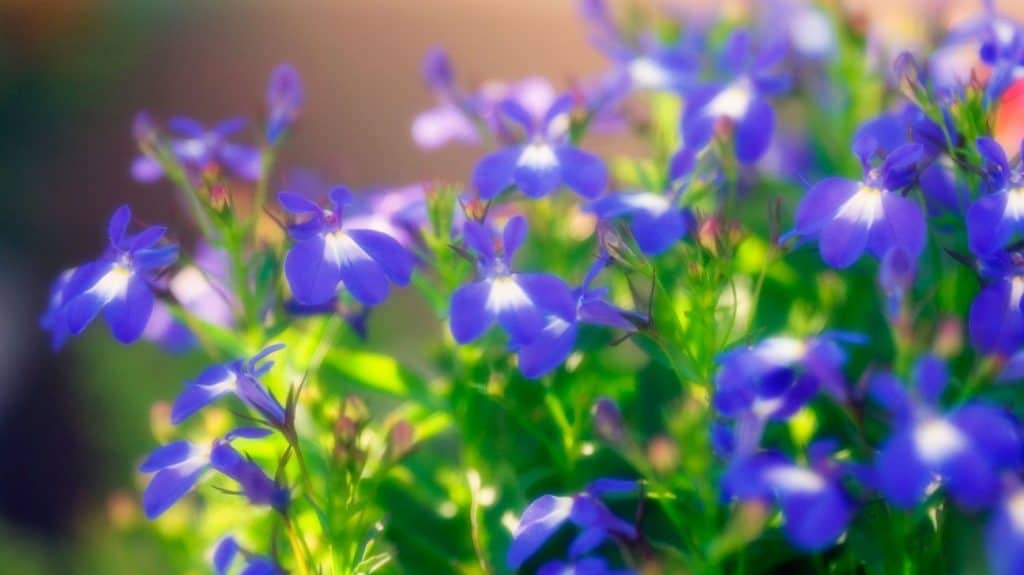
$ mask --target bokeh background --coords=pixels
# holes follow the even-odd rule
[[[125,353],[99,328],[56,355],[36,325],[50,280],[65,268],[102,250],[106,218],[115,206],[128,201],[143,220],[182,224],[181,212],[166,185],[138,186],[128,176],[134,145],[129,128],[135,112],[144,109],[162,117],[181,113],[207,122],[238,114],[258,117],[267,75],[277,62],[292,61],[303,77],[307,95],[302,122],[291,137],[280,165],[316,169],[329,180],[360,188],[433,180],[465,180],[479,152],[461,147],[427,153],[416,149],[409,137],[410,120],[433,101],[420,82],[419,65],[425,50],[438,44],[451,50],[461,82],[540,75],[562,84],[601,72],[605,61],[587,43],[572,0],[115,0],[0,0],[0,573],[166,574],[165,548],[140,517],[134,466],[153,445],[149,415],[153,402],[173,396],[182,380],[198,370],[195,357],[169,357],[144,343]],[[927,42],[927,25],[954,19],[975,6],[974,1],[893,0],[841,3],[853,17],[910,48]],[[639,1],[646,6],[670,4],[689,12],[738,9],[739,3],[683,0],[674,3]],[[405,338],[427,337],[438,328],[427,320],[401,326]],[[996,3],[1006,12],[1024,15],[1024,5],[1008,0]]]

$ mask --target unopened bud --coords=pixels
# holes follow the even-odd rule
[[[388,453],[390,458],[395,461],[402,459],[411,451],[414,444],[414,430],[412,425],[406,420],[400,420],[391,427],[388,433]]]
[[[679,462],[679,452],[676,443],[671,438],[661,435],[652,439],[648,445],[647,453],[649,462],[655,471],[662,474],[666,474],[675,470]]]
[[[621,443],[625,438],[623,421],[621,413],[617,405],[610,399],[606,397],[602,397],[595,402],[592,408],[592,415],[595,434],[608,443],[617,444]]]

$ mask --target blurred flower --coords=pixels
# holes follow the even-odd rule
[[[350,229],[343,226],[343,210],[352,197],[346,188],[337,187],[330,192],[331,208],[322,208],[311,200],[291,192],[281,192],[278,197],[285,210],[305,219],[288,227],[289,234],[295,243],[285,258],[285,273],[295,298],[304,304],[318,304],[330,301],[336,296],[339,282],[343,284],[356,300],[367,306],[379,304],[387,298],[389,291],[389,281],[399,285],[407,285],[410,280],[414,264],[412,257],[394,238],[378,231],[367,229]]]
[[[167,230],[160,226],[149,227],[134,235],[126,233],[132,217],[128,206],[122,206],[113,213],[108,228],[109,247],[100,259],[63,273],[52,289],[48,308],[42,317],[42,325],[51,332],[55,347],[60,347],[69,335],[79,335],[102,312],[115,338],[122,343],[131,343],[140,337],[150,317],[154,304],[154,296],[149,282],[156,272],[172,264],[178,257],[178,245],[172,244],[158,245]]]
[[[507,555],[507,564],[510,569],[517,569],[536,552],[567,522],[576,526],[580,531],[571,544],[568,551],[570,558],[576,559],[590,553],[611,536],[631,540],[636,538],[638,533],[632,524],[619,518],[601,502],[600,498],[607,494],[618,494],[635,493],[638,489],[638,482],[615,479],[599,479],[590,484],[586,490],[571,496],[545,495],[535,500],[525,509],[513,534],[513,539]]]
[[[937,482],[960,504],[971,509],[988,505],[998,496],[1001,470],[1014,468],[1021,463],[1021,444],[1016,425],[1003,409],[976,403],[965,404],[948,413],[942,413],[939,402],[948,379],[947,367],[940,359],[926,355],[915,364],[912,379],[914,393],[909,393],[902,383],[890,374],[880,374],[871,381],[871,395],[889,412],[893,426],[892,434],[876,458],[874,466],[874,483],[887,499],[900,507],[911,507],[923,501],[930,487]]]
[[[894,320],[900,316],[905,296],[912,285],[916,271],[916,261],[907,254],[902,248],[897,247],[890,250],[883,257],[879,272],[879,283],[886,297],[886,305],[887,315]]]
[[[813,458],[811,467],[797,465],[781,454],[774,452],[761,452],[748,456],[739,458],[731,463],[722,479],[722,492],[724,498],[752,501],[774,502],[782,511],[784,531],[793,545],[805,551],[818,551],[833,545],[846,529],[855,512],[855,506],[841,484],[835,465],[823,454]]]
[[[177,425],[197,411],[219,398],[230,393],[236,395],[241,401],[264,417],[270,425],[280,426],[285,423],[285,409],[280,404],[258,379],[272,369],[273,361],[262,362],[266,357],[283,348],[284,344],[277,344],[266,348],[251,358],[238,360],[211,367],[202,372],[196,380],[187,383],[185,389],[175,402],[172,411],[171,422]]]
[[[994,510],[986,531],[986,545],[990,567],[994,575],[1013,575],[1024,572],[1024,487],[1013,481],[1004,491]]]
[[[248,181],[255,181],[260,178],[262,169],[259,148],[232,142],[232,137],[247,126],[247,120],[237,117],[224,120],[210,129],[195,120],[185,117],[174,117],[167,122],[173,136],[167,143],[168,151],[187,169],[197,174],[212,163],[227,169],[238,178]],[[151,135],[147,135],[146,140],[138,142],[143,153],[134,160],[131,169],[132,176],[136,181],[147,183],[159,180],[164,176],[164,169],[156,155]],[[140,133],[136,125],[136,136]]]
[[[603,220],[624,217],[630,220],[630,229],[639,248],[645,254],[651,256],[660,254],[682,239],[693,225],[693,216],[688,210],[679,206],[679,198],[684,187],[680,187],[668,193],[640,192],[624,192],[606,196],[591,203],[587,208]]]
[[[617,569],[610,567],[603,558],[589,557],[576,560],[565,561],[561,560],[556,560],[546,563],[538,569],[537,575],[635,575],[635,572],[629,569]]]
[[[153,451],[140,466],[140,472],[155,474],[143,493],[143,508],[147,517],[152,520],[161,515],[191,490],[205,473],[211,468],[220,469],[220,465],[213,463],[213,452],[219,449],[222,454],[225,446],[230,450],[230,442],[237,438],[250,439],[262,438],[270,434],[269,430],[258,428],[240,428],[215,441],[208,447],[199,446],[182,440],[164,445]],[[230,471],[237,473],[237,469],[228,467]],[[217,460],[224,459],[222,455]]]
[[[462,345],[481,337],[495,321],[520,345],[532,342],[545,327],[545,312],[550,312],[560,317],[573,317],[575,304],[568,286],[558,277],[548,274],[516,273],[511,270],[511,259],[524,240],[527,232],[526,219],[519,215],[506,222],[500,241],[490,227],[474,221],[467,221],[463,228],[463,239],[475,258],[480,279],[459,288],[452,295],[449,320],[451,332],[456,341]]]
[[[304,98],[302,82],[297,70],[291,64],[281,64],[272,71],[267,90],[267,100],[268,116],[266,128],[266,139],[272,144],[277,143],[281,137],[298,117]]]
[[[953,28],[931,58],[930,67],[938,89],[949,91],[958,91],[976,76],[981,75],[987,76],[986,98],[989,103],[995,101],[1013,80],[1024,75],[1024,28],[1016,21],[997,12],[992,0],[985,0],[985,11],[979,16],[971,19]]]
[[[538,124],[528,111],[515,101],[507,100],[501,104],[500,113],[525,131],[525,141],[484,157],[476,166],[473,176],[473,183],[482,199],[492,198],[514,183],[523,193],[532,198],[542,197],[565,185],[583,197],[594,198],[603,191],[609,177],[601,159],[568,143],[569,114],[572,106],[572,96],[564,95],[556,100],[547,110],[542,121]]]
[[[216,575],[228,575],[239,554],[243,554],[244,568],[240,571],[240,575],[277,575],[283,573],[269,558],[257,556],[242,549],[235,538],[231,536],[227,536],[220,539],[214,548],[212,556],[212,563]]]
[[[981,353],[998,353],[1004,355],[1010,355],[1017,351],[1024,342],[1024,313],[1021,308],[1024,291],[1024,265],[1020,261],[1019,256],[999,252],[991,256],[979,260],[979,272],[986,283],[971,302],[968,319],[968,332],[972,345]]]
[[[774,129],[775,114],[767,98],[788,89],[789,77],[774,70],[785,55],[785,45],[777,42],[758,53],[753,50],[748,32],[741,30],[730,35],[722,54],[721,63],[724,79],[708,83],[691,91],[688,97],[682,123],[685,146],[692,149],[702,149],[722,126],[733,132],[736,157],[741,163],[752,164],[761,158],[769,147]]]
[[[967,211],[966,218],[969,247],[974,254],[980,257],[988,256],[1007,245],[1018,234],[1024,232],[1024,167],[1020,158],[1011,166],[1003,149],[996,141],[990,138],[979,138],[976,143],[978,152],[983,157],[990,193],[985,194],[971,205]]]

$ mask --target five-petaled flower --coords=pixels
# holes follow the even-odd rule
[[[278,197],[285,210],[304,219],[288,227],[289,234],[296,243],[289,251],[285,260],[285,273],[294,296],[301,303],[314,305],[328,302],[336,298],[339,282],[360,303],[370,306],[383,302],[389,294],[389,281],[398,285],[407,285],[410,281],[414,265],[413,257],[393,238],[379,231],[368,229],[350,229],[343,227],[343,208],[352,200],[347,188],[337,187],[330,191],[331,208],[323,208],[307,198],[291,192],[281,192]]]
[[[1024,311],[1022,307],[1024,295],[1024,265],[1019,254],[998,252],[992,256],[978,259],[978,271],[984,282],[982,289],[978,292],[971,304],[968,316],[968,332],[972,345],[982,353],[1008,356],[1018,351],[1024,342]]]
[[[996,141],[990,138],[979,138],[976,143],[978,151],[984,160],[988,183],[991,192],[983,195],[968,208],[966,221],[968,234],[968,244],[972,252],[979,257],[988,256],[1004,247],[1017,235],[1024,232],[1024,162],[1019,157],[1015,165],[1011,166],[1003,149]]]
[[[593,551],[610,537],[629,541],[637,538],[638,533],[634,525],[616,516],[600,499],[607,494],[636,494],[639,486],[636,481],[613,479],[600,479],[591,483],[586,490],[571,496],[545,495],[535,500],[525,509],[513,534],[513,539],[508,551],[507,562],[510,569],[517,569],[532,556],[566,523],[573,523],[580,531],[570,545],[568,552],[570,558],[577,559]]]
[[[108,226],[109,246],[102,257],[61,275],[52,291],[48,309],[42,319],[43,325],[52,332],[54,347],[59,347],[69,335],[79,335],[102,312],[115,338],[122,343],[131,343],[140,337],[152,312],[155,298],[149,282],[155,273],[173,263],[178,257],[178,246],[170,243],[159,245],[166,231],[164,227],[149,227],[134,235],[127,233],[132,213],[126,205],[114,211]]]
[[[881,165],[873,167],[870,162],[878,147],[874,139],[866,135],[854,142],[854,150],[860,158],[866,174],[860,182],[837,177],[827,178],[811,188],[797,209],[794,232],[804,238],[818,240],[821,258],[832,267],[845,268],[853,264],[866,250],[880,260],[892,248],[900,248],[915,261],[923,250],[926,242],[926,224],[924,214],[916,202],[904,196],[900,193],[915,181],[917,164],[922,155],[921,144],[906,144],[889,153]]]
[[[463,229],[463,240],[475,256],[479,279],[457,289],[453,294],[450,307],[450,329],[455,340],[462,345],[480,337],[496,322],[508,333],[512,340],[520,344],[532,342],[545,327],[545,313],[550,312],[562,317],[574,317],[575,303],[568,286],[560,278],[549,274],[513,272],[510,266],[512,258],[525,239],[527,228],[526,218],[517,215],[508,221],[503,230],[502,239],[498,242],[492,229],[486,225],[472,220],[465,222]]]
[[[775,114],[767,98],[788,89],[788,77],[774,70],[785,55],[785,43],[777,43],[767,47],[759,53],[754,52],[748,32],[741,30],[730,35],[722,55],[722,66],[728,79],[709,83],[689,91],[682,123],[684,142],[688,148],[699,149],[705,146],[720,128],[726,126],[733,131],[736,157],[741,163],[750,164],[760,159],[768,149],[774,130]]]
[[[268,356],[283,348],[283,343],[267,347],[253,357],[210,367],[201,373],[196,380],[187,383],[185,389],[175,402],[172,408],[171,421],[175,424],[180,423],[197,411],[219,398],[230,393],[234,395],[264,418],[267,424],[279,427],[286,423],[286,410],[259,380],[274,366],[272,361],[263,362]]]
[[[483,158],[474,169],[473,182],[481,198],[491,199],[513,184],[532,199],[542,197],[565,185],[583,197],[592,198],[600,194],[607,184],[608,173],[601,159],[574,146],[568,142],[569,117],[573,103],[571,95],[562,95],[548,108],[542,122],[538,125],[532,115],[519,103],[511,100],[503,101],[499,110],[506,118],[520,126],[525,132],[525,140],[519,144],[495,152]]]
[[[185,117],[173,117],[167,122],[173,136],[166,144],[170,153],[191,173],[199,173],[213,163],[227,169],[238,178],[248,181],[257,181],[261,176],[262,171],[260,150],[256,147],[235,142],[232,138],[247,126],[248,121],[243,118],[234,117],[221,121],[211,129],[193,119]],[[145,141],[139,141],[144,153],[136,157],[131,167],[132,176],[137,181],[145,183],[157,181],[165,175],[164,167],[152,149],[152,135],[147,135]]]
[[[913,376],[914,392],[909,393],[903,384],[890,374],[879,374],[871,382],[871,394],[889,413],[893,423],[892,434],[875,460],[873,483],[894,504],[901,507],[911,507],[922,502],[935,482],[947,490],[955,501],[968,508],[976,509],[993,503],[1000,491],[1001,471],[1018,467],[1021,462],[1021,443],[1017,426],[1005,411],[993,406],[977,403],[965,404],[948,413],[941,412],[939,401],[948,380],[947,366],[936,357],[925,356],[915,364]]]
[[[238,482],[251,502],[258,505],[271,505],[282,509],[287,503],[288,492],[277,485],[254,463],[244,458],[230,445],[234,439],[256,439],[266,437],[271,431],[261,428],[239,428],[207,445],[198,445],[182,440],[163,445],[152,452],[141,465],[139,469],[143,473],[154,474],[143,494],[143,509],[148,518],[153,519],[161,515],[191,490],[210,469],[216,470]]]

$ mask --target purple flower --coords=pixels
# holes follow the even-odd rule
[[[1024,315],[1021,308],[1024,291],[1024,266],[1018,256],[1000,252],[989,257],[979,260],[979,270],[982,277],[987,281],[971,303],[968,321],[968,332],[973,346],[981,352],[1009,355],[1017,351],[1024,342]]]
[[[492,229],[478,222],[468,220],[463,226],[463,239],[475,257],[479,279],[457,289],[451,299],[449,324],[452,335],[459,344],[466,344],[480,337],[496,322],[520,345],[531,343],[545,327],[545,314],[550,312],[561,317],[574,317],[575,302],[566,283],[554,275],[513,272],[510,261],[526,237],[527,228],[526,219],[516,215],[505,224],[501,240],[497,240]]]
[[[79,335],[102,312],[115,338],[122,343],[131,343],[140,337],[151,314],[154,304],[154,297],[149,281],[156,272],[172,264],[178,257],[178,246],[173,244],[158,245],[166,232],[164,227],[149,227],[134,235],[127,234],[132,212],[126,205],[114,211],[108,226],[109,247],[101,258],[62,274],[52,289],[48,308],[42,319],[43,327],[51,331],[55,348],[61,346],[69,335]]]
[[[971,205],[967,211],[968,244],[972,252],[980,257],[987,256],[1006,246],[1016,235],[1024,232],[1024,167],[1019,157],[1015,165],[1011,166],[1004,151],[996,141],[990,138],[979,138],[976,143],[978,151],[984,159],[990,193],[985,194]]]
[[[758,53],[754,52],[747,32],[742,30],[733,33],[728,40],[722,55],[722,67],[727,76],[724,81],[713,82],[692,90],[688,98],[682,125],[685,145],[692,149],[700,149],[710,141],[718,127],[724,124],[733,128],[736,157],[743,164],[753,164],[768,150],[774,129],[775,115],[767,98],[788,89],[788,77],[773,70],[785,55],[785,44],[777,43]]]
[[[375,305],[385,301],[389,292],[389,281],[398,285],[407,285],[410,281],[414,265],[413,257],[393,238],[376,230],[343,228],[343,210],[352,197],[346,188],[337,187],[330,192],[331,208],[322,208],[310,200],[292,192],[280,192],[279,201],[286,210],[305,219],[289,227],[289,234],[296,243],[289,251],[285,260],[285,273],[293,294],[298,301],[307,304],[321,304],[336,298],[339,282],[343,284],[356,300],[365,305]]]
[[[948,413],[941,412],[939,401],[948,379],[947,367],[941,360],[928,356],[918,361],[914,367],[912,395],[893,375],[882,374],[875,377],[871,384],[871,395],[887,409],[893,422],[893,433],[875,460],[874,484],[894,504],[903,507],[911,507],[923,501],[932,485],[937,482],[959,503],[968,508],[978,508],[990,504],[998,495],[1001,470],[1014,468],[1021,463],[1020,442],[1016,425],[1003,409],[981,404],[966,404]]]
[[[213,551],[212,563],[216,575],[228,575],[237,558],[241,553],[244,566],[239,575],[275,575],[283,573],[271,559],[253,554],[242,549],[234,537],[226,536],[219,540]]]
[[[236,438],[251,439],[262,438],[269,434],[269,430],[258,428],[239,428],[208,446],[200,446],[184,441],[177,441],[162,446],[153,451],[140,466],[139,470],[144,473],[154,474],[143,494],[143,509],[148,519],[154,519],[165,512],[193,488],[208,470],[219,467],[213,464],[212,460],[215,449],[223,452],[225,446],[233,451],[229,444]],[[236,468],[231,468],[231,472],[237,472]]]
[[[268,116],[266,128],[266,139],[272,144],[277,143],[280,138],[297,118],[301,109],[304,97],[302,83],[297,70],[291,64],[281,64],[274,69],[271,75],[267,90],[267,97]]]
[[[426,199],[427,187],[421,183],[373,191],[365,194],[360,194],[357,199],[358,203],[348,219],[348,223],[354,228],[375,230],[390,236],[407,248],[412,246],[421,240],[421,232],[428,220]]]
[[[167,123],[174,136],[167,143],[169,151],[190,173],[198,173],[212,163],[230,170],[236,177],[248,181],[258,181],[262,170],[259,148],[233,142],[232,137],[247,126],[247,120],[240,118],[228,118],[210,129],[195,120],[185,117],[173,117]],[[164,170],[158,159],[151,150],[153,135],[139,142],[145,153],[135,158],[131,168],[132,176],[136,181],[147,183],[159,180],[164,176]],[[137,125],[136,132],[138,136],[139,130]]]
[[[589,554],[610,537],[632,540],[638,536],[635,526],[618,517],[601,502],[600,498],[606,494],[622,494],[635,493],[639,487],[636,481],[601,479],[591,483],[585,491],[571,496],[544,495],[531,503],[522,514],[507,555],[507,564],[510,569],[517,569],[534,554],[567,522],[576,526],[580,531],[569,547],[569,556],[574,559]]]
[[[486,156],[476,165],[472,180],[482,199],[494,198],[507,187],[514,184],[525,194],[532,198],[542,197],[564,185],[584,197],[593,198],[602,192],[607,184],[608,175],[602,160],[571,145],[568,140],[569,115],[572,105],[572,97],[564,94],[551,105],[540,124],[517,102],[506,100],[501,105],[501,113],[524,130],[526,135],[525,141]]]
[[[283,348],[284,344],[276,344],[266,348],[251,358],[213,366],[202,372],[196,380],[187,383],[185,389],[173,405],[171,418],[172,424],[179,424],[191,415],[217,399],[227,394],[233,394],[267,420],[267,423],[279,427],[285,423],[285,410],[277,400],[258,380],[273,367],[273,361],[261,362],[275,352]]]
[[[854,141],[854,151],[860,157],[865,173],[861,182],[835,177],[825,179],[814,186],[803,198],[797,210],[794,233],[805,238],[818,240],[822,259],[829,265],[836,268],[845,268],[853,264],[866,250],[880,260],[890,249],[899,248],[915,260],[924,249],[926,241],[926,221],[920,206],[899,193],[916,180],[917,164],[921,158],[923,149],[920,144],[904,144],[888,154],[880,166],[872,167],[869,161],[884,145],[875,133],[863,133]]]
[[[512,346],[518,352],[518,366],[523,375],[529,378],[538,378],[563,364],[574,348],[580,324],[589,324],[634,331],[636,327],[630,318],[637,316],[617,307],[605,299],[607,295],[607,288],[592,288],[591,284],[599,271],[607,265],[607,256],[602,256],[593,264],[581,286],[572,293],[575,300],[575,313],[570,316],[563,316],[555,312],[545,315],[544,326],[532,341],[521,344],[513,342]]]
[[[649,34],[630,39],[615,22],[604,0],[584,0],[579,3],[581,14],[586,24],[590,42],[615,63],[615,67],[607,76],[602,85],[606,96],[605,103],[611,103],[632,90],[647,90],[680,92],[694,83],[700,65],[695,48],[681,41],[669,46]]]
[[[813,457],[811,468],[796,464],[783,455],[775,452],[761,452],[749,456],[738,458],[731,463],[722,480],[722,497],[744,501],[754,500],[777,504],[783,515],[783,530],[793,545],[805,551],[818,551],[833,545],[846,529],[855,511],[855,506],[841,484],[834,464],[824,455]]]
[[[423,79],[439,99],[439,105],[421,113],[415,119],[412,126],[412,136],[415,143],[421,148],[430,150],[439,148],[453,142],[458,142],[475,145],[480,143],[485,130],[491,130],[500,142],[510,141],[510,132],[499,117],[498,109],[501,102],[511,100],[518,103],[536,119],[540,119],[556,97],[554,89],[548,81],[539,77],[530,77],[517,82],[488,81],[480,85],[475,93],[467,93],[460,90],[456,84],[448,54],[439,49],[433,49],[426,56],[423,67]]]
[[[693,226],[693,217],[690,211],[679,206],[679,198],[686,186],[677,185],[674,190],[664,193],[658,193],[641,191],[619,193],[603,197],[591,203],[586,209],[602,220],[617,218],[627,218],[630,223],[630,230],[640,249],[644,254],[651,256],[660,254],[681,240]]]
[[[887,252],[883,258],[879,271],[879,283],[886,297],[886,311],[888,316],[894,320],[898,318],[902,312],[905,296],[912,286],[916,271],[916,261],[907,254],[902,248],[896,247]]]
[[[994,575],[1014,575],[1024,572],[1024,488],[1014,481],[1003,493],[994,510],[986,531],[986,542],[989,564]]]
[[[994,102],[1013,79],[1024,73],[1024,28],[1015,20],[997,12],[993,2],[985,1],[985,11],[979,16],[968,20],[952,29],[941,45],[931,56],[930,67],[937,89],[946,92],[960,92],[972,79],[975,65],[980,62],[989,67],[991,72],[986,90],[986,99],[988,103]]]

